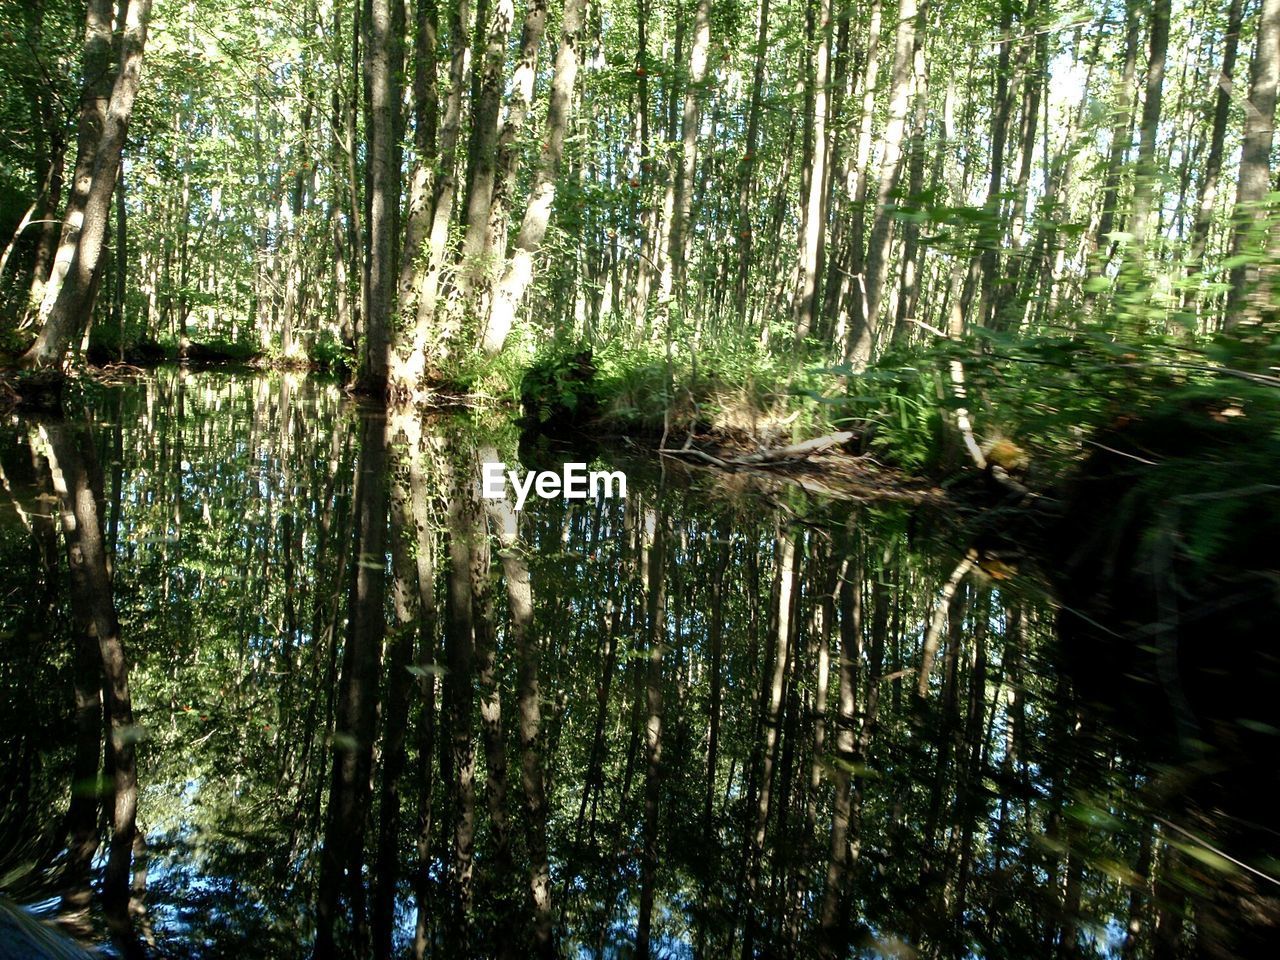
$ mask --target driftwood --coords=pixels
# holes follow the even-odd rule
[[[848,442],[854,435],[852,431],[841,431],[818,438],[779,448],[761,451],[738,459],[738,462],[745,464],[771,463],[796,457],[805,457]]]
[[[694,458],[728,470],[737,467],[757,467],[810,456],[847,442],[853,437],[853,431],[841,431],[807,441],[778,448],[763,450],[742,457],[718,458],[695,448],[659,448],[659,454]]]

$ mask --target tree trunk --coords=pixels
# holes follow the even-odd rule
[[[152,0],[130,0],[119,48],[118,69],[106,99],[103,77],[109,63],[111,3],[95,0],[89,6],[85,59],[86,88],[83,94],[75,180],[64,223],[63,237],[41,307],[42,326],[34,344],[21,358],[22,366],[39,368],[60,367],[67,349],[80,332],[93,309],[99,275],[102,247],[128,126],[138,88]]]
[[[578,67],[578,46],[585,16],[586,0],[566,0],[563,13],[561,38],[551,85],[546,134],[528,203],[515,244],[514,252],[495,290],[485,328],[482,344],[485,353],[495,354],[501,350],[514,323],[516,312],[533,278],[533,260],[540,248],[548,227],[572,106],[574,86]]]
[[[893,67],[888,109],[888,119],[882,139],[883,158],[873,223],[868,246],[865,279],[865,307],[860,320],[851,331],[845,357],[857,370],[865,366],[873,355],[878,335],[878,316],[883,286],[887,275],[894,220],[890,200],[900,178],[913,63],[917,13],[916,0],[900,0]]]
[[[437,159],[439,105],[436,77],[436,49],[438,29],[438,5],[436,0],[416,0],[413,95],[415,160],[409,183],[409,195],[399,267],[397,312],[398,320],[392,333],[389,394],[398,399],[412,398],[417,394],[425,374],[427,328],[417,324],[419,261],[432,219],[433,167]]]
[[[485,240],[484,262],[487,279],[491,277],[496,265],[500,265],[506,255],[510,198],[521,154],[519,140],[532,105],[537,69],[538,52],[545,29],[547,17],[547,0],[530,0],[522,29],[520,55],[513,79],[508,109],[498,137],[496,168]]]
[[[1251,256],[1254,261],[1233,267],[1230,277],[1231,284],[1224,322],[1226,329],[1255,321],[1263,307],[1270,304],[1269,290],[1254,290],[1264,272],[1256,259],[1273,254],[1265,235],[1277,233],[1271,227],[1266,196],[1271,189],[1270,155],[1272,150],[1278,79],[1280,75],[1280,0],[1263,0],[1252,67],[1235,209],[1235,227],[1232,239],[1232,257]]]
[[[738,194],[738,227],[737,242],[739,253],[735,293],[737,309],[741,316],[746,311],[753,243],[751,202],[753,193],[755,164],[759,140],[764,80],[768,50],[768,28],[770,0],[760,0],[751,95],[748,111],[745,149],[740,164]]]
[[[514,19],[513,0],[498,0],[488,28],[485,54],[476,97],[473,105],[469,163],[467,206],[458,282],[460,290],[466,295],[479,283],[491,267],[483,261],[496,166],[500,104],[507,41]]]
[[[368,216],[364,269],[365,291],[363,313],[365,337],[356,386],[368,394],[386,392],[391,360],[391,328],[396,296],[397,266],[395,259],[400,199],[400,169],[397,159],[403,52],[403,38],[393,27],[393,5],[399,0],[364,0],[363,35],[363,64],[367,154],[365,181]]]
[[[1102,251],[1109,242],[1114,226],[1121,173],[1131,140],[1132,106],[1140,25],[1138,19],[1138,0],[1126,0],[1126,22],[1124,56],[1113,123],[1101,204],[1101,213],[1095,237],[1095,249]]]
[[[678,173],[674,183],[675,191],[665,267],[660,292],[664,302],[669,300],[673,285],[684,294],[688,243],[689,223],[692,211],[694,178],[697,162],[697,149],[701,118],[701,102],[706,75],[710,44],[710,0],[698,0],[694,15],[693,36],[689,60],[689,78],[684,91],[681,125],[681,159]]]
[[[827,126],[829,69],[831,37],[831,0],[815,0],[817,21],[815,25],[816,40],[810,71],[813,88],[812,139],[812,160],[808,174],[808,187],[800,249],[799,284],[795,294],[795,337],[798,344],[803,342],[813,330],[817,317],[825,232],[828,146]]]
[[[1203,269],[1206,247],[1218,198],[1219,180],[1221,175],[1225,136],[1230,109],[1231,94],[1243,12],[1243,0],[1230,0],[1221,69],[1216,84],[1209,149],[1199,185],[1197,207],[1188,259],[1188,274],[1193,277]]]
[[[1141,122],[1135,184],[1133,217],[1130,229],[1135,244],[1141,247],[1146,241],[1157,174],[1155,163],[1156,142],[1162,107],[1164,75],[1170,28],[1171,0],[1156,0],[1151,8],[1150,44],[1145,93]]]

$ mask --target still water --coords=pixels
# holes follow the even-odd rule
[[[1126,715],[1087,701],[1055,633],[1058,612],[1036,564],[974,552],[948,510],[910,503],[830,503],[720,475],[688,473],[611,450],[539,451],[501,417],[388,418],[358,408],[331,385],[292,377],[160,372],[132,383],[82,388],[61,421],[11,415],[0,429],[0,900],[108,955],[164,957],[1148,957],[1265,955],[1277,913],[1274,819],[1245,831],[1221,789],[1222,756],[1191,754]],[[555,469],[567,458],[629,473],[627,499],[529,501],[523,511],[477,497],[483,461]]]

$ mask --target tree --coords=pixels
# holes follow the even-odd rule
[[[1269,304],[1269,291],[1256,288],[1262,279],[1270,276],[1271,269],[1264,270],[1257,261],[1260,253],[1271,259],[1276,252],[1266,235],[1270,228],[1265,199],[1271,188],[1270,157],[1272,148],[1278,84],[1280,80],[1280,1],[1264,0],[1260,9],[1255,50],[1251,66],[1250,84],[1235,206],[1232,251],[1233,257],[1249,259],[1233,267],[1230,276],[1231,285],[1223,325],[1233,327],[1256,320],[1264,304]]]
[[[100,279],[101,254],[130,117],[138,90],[152,0],[128,0],[114,78],[107,97],[105,77],[109,61],[111,9],[110,0],[90,0],[87,17],[83,91],[74,185],[65,216],[64,231],[40,308],[42,323],[39,334],[21,360],[24,366],[44,368],[61,366],[69,344],[82,329],[94,307]]]

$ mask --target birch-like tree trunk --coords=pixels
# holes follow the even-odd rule
[[[489,268],[484,259],[489,216],[496,171],[500,105],[507,41],[514,19],[513,0],[498,0],[488,29],[484,60],[479,77],[479,91],[472,108],[472,138],[470,146],[467,207],[458,281],[459,287],[465,295],[480,281]]]
[[[883,156],[874,217],[868,247],[865,278],[865,312],[861,323],[852,330],[846,353],[848,361],[858,370],[870,361],[878,336],[878,313],[887,272],[894,222],[889,200],[897,186],[902,171],[909,96],[911,88],[917,13],[916,0],[901,0],[899,5],[887,122],[882,139]]]
[[[562,18],[562,31],[551,88],[545,137],[528,204],[518,232],[512,257],[506,267],[494,293],[482,339],[482,347],[486,353],[495,354],[501,350],[514,324],[515,314],[533,279],[533,261],[539,250],[548,227],[573,103],[573,93],[578,67],[578,49],[585,16],[586,0],[566,0]]]
[[[1217,76],[1209,148],[1199,185],[1197,207],[1188,259],[1188,274],[1193,275],[1202,271],[1208,238],[1217,201],[1223,158],[1225,135],[1230,109],[1231,96],[1243,11],[1243,0],[1230,0],[1221,69]]]
[[[1164,78],[1170,27],[1171,0],[1156,0],[1151,9],[1151,29],[1145,94],[1142,111],[1132,216],[1130,231],[1134,243],[1141,246],[1146,242],[1157,175],[1155,166],[1156,142],[1162,107]]]
[[[669,301],[674,287],[680,287],[682,297],[688,251],[689,222],[692,209],[694,176],[697,164],[697,149],[701,115],[701,100],[706,77],[710,43],[710,0],[699,0],[695,10],[693,36],[689,60],[689,78],[684,91],[680,131],[681,135],[680,167],[674,182],[674,199],[666,255],[663,259],[664,269],[660,284],[660,299],[665,303]]]
[[[367,0],[362,24],[364,44],[363,63],[367,145],[365,178],[368,227],[364,269],[366,285],[363,309],[365,336],[356,386],[369,393],[386,392],[391,361],[391,331],[398,275],[395,253],[398,237],[400,193],[397,134],[400,127],[401,77],[403,70],[402,39],[393,28],[393,0]]]
[[[1280,232],[1271,227],[1266,197],[1271,188],[1271,160],[1278,82],[1280,78],[1280,0],[1263,0],[1258,26],[1257,41],[1251,71],[1250,91],[1245,111],[1245,124],[1235,209],[1235,228],[1232,240],[1232,257],[1251,256],[1255,261],[1233,267],[1230,277],[1231,285],[1224,321],[1226,329],[1256,320],[1261,309],[1269,303],[1269,291],[1255,289],[1264,272],[1256,258],[1274,254],[1266,235],[1277,236]]]
[[[828,137],[827,132],[828,88],[831,36],[831,0],[816,0],[816,42],[812,57],[811,74],[813,86],[812,139],[813,146],[800,249],[799,282],[795,295],[795,336],[798,343],[809,336],[815,325],[819,296],[820,273],[826,224]]]
[[[132,0],[128,4],[120,39],[117,72],[105,99],[101,76],[109,64],[111,4],[93,0],[87,17],[86,80],[79,132],[75,179],[64,222],[64,232],[41,306],[42,325],[35,341],[19,362],[25,367],[44,368],[61,366],[67,349],[80,332],[93,309],[98,284],[102,250],[128,126],[138,88],[152,0]]]
[[[409,196],[400,256],[396,311],[398,321],[392,331],[388,392],[392,397],[411,398],[419,392],[425,374],[427,327],[418,323],[418,306],[420,261],[432,218],[433,169],[436,161],[439,118],[436,53],[439,14],[437,0],[415,0],[415,31],[413,95],[415,160],[409,183]]]

